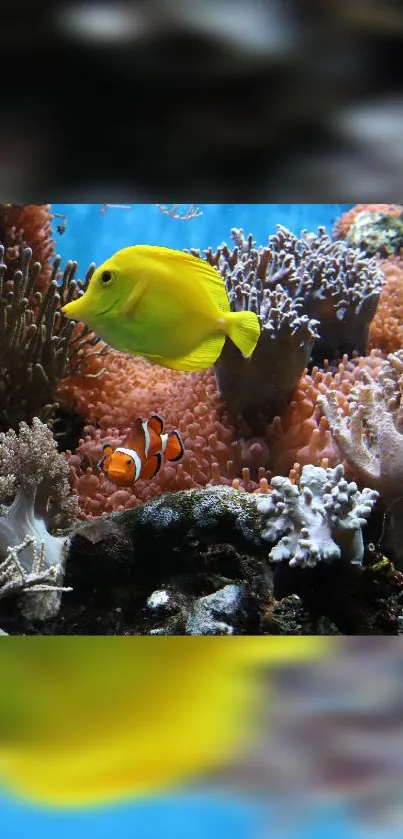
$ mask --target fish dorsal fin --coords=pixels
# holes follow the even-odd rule
[[[149,428],[153,430],[157,434],[162,434],[164,429],[164,425],[163,421],[159,415],[155,414],[149,418],[148,423]]]
[[[102,454],[101,460],[97,463],[97,468],[101,470],[106,471],[110,462],[113,452],[112,446],[109,444],[104,444]]]
[[[158,453],[147,460],[142,469],[141,474],[141,479],[152,479],[158,472],[160,468],[161,464],[161,454]]]
[[[143,455],[143,451],[145,447],[145,437],[142,419],[139,418],[132,422],[132,428],[129,434],[125,438],[122,442],[122,446],[139,450],[139,454]]]
[[[159,260],[168,268],[182,270],[189,269],[189,280],[191,283],[193,275],[195,281],[199,280],[207,285],[210,297],[218,308],[224,312],[230,312],[230,307],[226,287],[223,279],[220,273],[204,259],[182,251],[158,246],[139,246],[134,246],[139,254]]]

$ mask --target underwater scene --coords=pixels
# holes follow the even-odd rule
[[[401,521],[403,314],[401,301],[403,205],[5,204],[0,205],[1,394],[0,465],[0,698],[0,828],[4,837],[120,837],[220,839],[301,839],[402,836],[403,671],[402,666],[403,572]]]
[[[1,268],[0,629],[8,635],[215,635],[266,636],[401,635],[403,623],[402,483],[403,445],[403,336],[402,277],[403,209],[401,205],[361,205],[1,204],[0,213]]]

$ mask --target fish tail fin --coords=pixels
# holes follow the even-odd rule
[[[173,431],[168,433],[165,445],[164,453],[166,460],[173,462],[177,461],[181,459],[184,453],[184,446],[180,435],[177,431]]]
[[[226,333],[241,352],[244,357],[250,357],[253,353],[256,347],[260,334],[260,325],[257,315],[251,311],[245,311],[243,312],[232,312],[226,315]]]

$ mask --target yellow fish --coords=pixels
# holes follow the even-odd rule
[[[120,250],[95,270],[87,289],[81,297],[65,305],[62,310],[66,316],[83,322],[111,346],[118,350],[147,358],[161,366],[183,371],[196,371],[210,368],[220,356],[227,335],[246,358],[252,356],[260,334],[258,315],[251,311],[231,312],[224,280],[215,268],[205,261],[181,251],[155,246],[137,245]]]
[[[215,769],[237,753],[256,727],[256,710],[263,687],[266,695],[268,678],[260,679],[270,665],[315,658],[329,653],[328,639],[311,637],[245,638],[56,637],[4,638],[0,645],[0,782],[6,790],[42,806],[75,808],[112,802],[120,799],[162,793],[198,779],[201,773]]]

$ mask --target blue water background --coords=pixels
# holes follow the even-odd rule
[[[135,243],[157,244],[174,247],[214,247],[228,238],[231,227],[243,227],[246,232],[253,232],[257,242],[264,243],[280,222],[299,235],[302,228],[314,230],[322,223],[330,230],[336,218],[352,205],[329,204],[293,205],[212,205],[200,205],[204,215],[191,221],[178,221],[165,216],[153,205],[133,205],[130,210],[109,209],[105,215],[100,214],[100,205],[52,205],[53,212],[67,213],[66,233],[57,237],[57,250],[64,260],[71,258],[78,259],[81,272],[92,261],[101,262],[117,249]],[[0,796],[0,834],[3,839],[85,839],[157,839],[263,839],[262,826],[266,828],[265,837],[279,836],[277,829],[270,830],[270,809],[249,799],[230,800],[223,797],[189,795],[179,797],[163,798],[72,814],[46,812],[21,803],[5,796]],[[287,839],[350,839],[359,835],[347,815],[339,811],[329,811],[287,833]]]
[[[356,839],[366,839],[366,829],[358,829],[343,811],[329,809],[300,826],[296,825],[283,831],[279,827],[275,809],[266,804],[257,804],[242,798],[229,803],[223,798],[193,794],[112,807],[82,813],[46,812],[19,804],[0,796],[1,839],[89,839],[177,839],[272,839]],[[379,834],[378,839],[389,839],[390,833]]]
[[[193,247],[203,249],[210,246],[215,248],[224,241],[230,242],[230,230],[234,227],[243,228],[246,234],[252,232],[258,244],[265,244],[269,235],[275,232],[277,224],[282,224],[298,235],[305,229],[316,231],[319,225],[324,225],[330,233],[335,221],[351,204],[199,204],[203,214],[199,217],[185,221],[174,219],[164,215],[155,204],[132,204],[129,209],[110,208],[102,215],[100,204],[52,204],[53,212],[67,215],[66,232],[61,235],[55,233],[57,251],[64,261],[75,258],[79,263],[79,275],[83,274],[92,260],[98,265],[120,248],[136,244],[151,244],[177,248]],[[185,212],[189,205],[179,205],[180,211]],[[55,219],[54,226],[61,223],[62,219]]]

